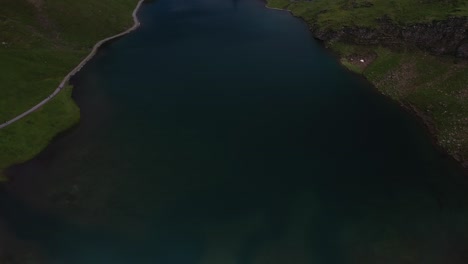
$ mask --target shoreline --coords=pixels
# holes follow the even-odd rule
[[[385,94],[375,86],[376,85],[372,82],[361,73],[357,73],[352,71],[340,62],[341,57],[333,51],[325,46],[324,42],[317,39],[316,38],[310,29],[311,29],[310,25],[301,17],[294,15],[291,10],[272,7],[268,7],[268,0],[264,0],[266,9],[269,9],[279,11],[283,11],[287,12],[291,15],[303,21],[308,27],[309,31],[314,39],[318,40],[326,50],[327,50],[336,57],[338,63],[349,71],[362,77],[371,84],[374,89],[380,94],[397,103],[402,109],[415,118],[415,120],[423,125],[432,143],[435,148],[441,155],[449,157],[459,166],[462,172],[468,176],[468,160],[459,159],[454,155],[449,153],[447,149],[441,145],[437,136],[435,125],[431,120],[431,117],[427,116],[414,106],[410,104],[406,104],[398,100],[396,100]]]
[[[72,77],[81,70],[83,66],[87,63],[94,57],[101,46],[107,42],[125,35],[133,31],[138,28],[141,24],[137,16],[138,11],[140,10],[141,6],[145,0],[139,0],[135,8],[132,13],[132,15],[134,22],[133,26],[122,32],[112,36],[108,37],[97,42],[93,47],[90,53],[73,69],[67,74],[56,89],[46,98],[31,108],[17,116],[1,124],[0,125],[0,130],[18,121],[39,109],[40,108],[47,103],[59,93],[63,90],[69,82]]]

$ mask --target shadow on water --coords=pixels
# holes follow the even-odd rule
[[[237,9],[237,5],[238,7],[239,0],[232,0],[232,5],[234,9]]]
[[[13,198],[2,191],[0,194],[0,209],[2,213],[1,220],[6,224],[8,228],[15,231],[15,238],[24,241],[35,241],[47,256],[55,256],[44,263],[61,263],[65,260],[69,263],[99,263],[99,261],[111,261],[111,259],[104,259],[103,256],[107,257],[112,256],[115,251],[121,252],[120,259],[115,259],[113,263],[128,263],[132,259],[121,260],[122,256],[139,255],[140,246],[133,247],[128,245],[126,239],[107,232],[103,229],[93,229],[89,227],[84,228],[70,223],[56,215],[38,209],[34,209]],[[99,252],[95,252],[92,256],[96,258],[89,262],[84,259],[79,258],[81,252],[89,256],[91,252],[86,252],[88,248],[99,248]],[[87,244],[77,248],[76,244],[79,240]],[[16,264],[18,260],[14,259],[22,257],[14,256],[12,258]],[[125,252],[132,252],[132,254],[125,254]],[[107,247],[111,252],[106,252]],[[110,248],[105,245],[112,245]]]

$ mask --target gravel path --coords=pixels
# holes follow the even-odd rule
[[[134,22],[133,26],[125,31],[116,35],[106,38],[96,43],[89,55],[76,66],[72,71],[68,73],[59,85],[54,91],[53,93],[33,107],[21,114],[10,120],[0,124],[0,129],[4,128],[27,116],[40,108],[48,102],[58,94],[67,84],[72,76],[81,70],[81,69],[87,62],[93,58],[100,46],[104,43],[108,41],[122,36],[129,33],[139,27],[140,23],[138,19],[137,14],[144,0],[139,0],[137,5],[132,14]]]

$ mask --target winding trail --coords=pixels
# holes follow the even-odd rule
[[[92,59],[102,44],[113,39],[120,37],[129,33],[133,31],[138,28],[140,24],[137,14],[142,4],[146,0],[139,0],[137,5],[132,14],[134,22],[133,26],[125,31],[113,36],[104,39],[96,43],[93,48],[89,55],[78,64],[72,71],[68,73],[53,93],[33,107],[12,119],[0,124],[0,130],[18,121],[32,113],[40,108],[48,102],[53,98],[60,92],[61,92],[66,85],[69,81],[72,76],[81,70],[81,69],[88,61]]]

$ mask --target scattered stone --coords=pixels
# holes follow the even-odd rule
[[[459,47],[458,46],[457,53],[457,57],[462,58],[468,58],[468,42],[463,44]]]
[[[464,161],[466,162],[462,163],[462,165],[464,168],[468,168],[468,161]]]
[[[451,17],[444,20],[435,20],[430,22],[420,23],[410,23],[402,25],[391,19],[387,16],[376,19],[376,28],[368,27],[350,26],[333,29],[329,27],[312,26],[311,30],[317,39],[328,42],[332,41],[335,42],[339,41],[352,44],[365,45],[381,45],[394,48],[415,47],[435,55],[454,55],[458,54],[459,58],[465,56],[467,47],[465,46],[466,40],[466,33],[468,26],[468,17]]]
[[[363,59],[361,59],[360,62],[364,63],[366,61]]]

